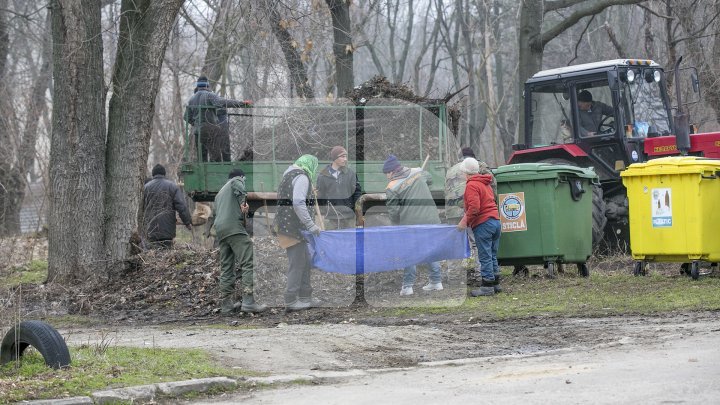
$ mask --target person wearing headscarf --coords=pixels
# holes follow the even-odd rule
[[[314,199],[311,179],[315,178],[318,170],[318,160],[315,156],[306,154],[297,159],[283,174],[278,190],[277,212],[274,221],[273,228],[278,238],[280,246],[285,249],[289,263],[285,296],[286,311],[296,311],[308,309],[313,306],[312,289],[310,279],[310,259],[306,242],[302,234],[303,229],[319,236],[321,230],[314,220]]]

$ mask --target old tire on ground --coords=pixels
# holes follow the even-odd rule
[[[604,235],[604,230],[607,223],[606,210],[606,204],[603,195],[603,191],[600,186],[593,185],[592,196],[592,244],[593,248],[597,247],[603,239]],[[539,161],[545,163],[566,165],[579,167],[577,164],[567,160],[558,158],[550,158]]]
[[[51,326],[45,322],[34,320],[24,321],[10,330],[4,337],[0,346],[0,365],[13,361],[22,356],[28,346],[34,347],[43,357],[48,366],[56,369],[70,365],[71,359],[66,343],[60,334]]]

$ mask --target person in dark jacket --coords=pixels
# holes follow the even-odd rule
[[[467,182],[464,197],[464,203],[465,213],[457,228],[462,231],[471,228],[475,236],[475,242],[481,267],[481,284],[479,288],[471,291],[471,296],[488,296],[500,291],[500,275],[497,257],[501,232],[498,208],[491,185],[492,181],[492,174],[479,174],[480,165],[475,158],[466,158],[463,162],[463,170],[466,174]]]
[[[196,144],[199,136],[201,161],[230,161],[229,132],[225,130],[228,123],[221,120],[227,119],[227,111],[223,111],[224,108],[250,107],[252,102],[222,98],[209,89],[209,82],[206,76],[200,76],[196,84],[195,92],[188,102],[184,116],[185,121],[192,125]]]
[[[583,90],[578,93],[577,99],[579,119],[580,119],[580,135],[583,137],[596,135],[599,130],[604,117],[613,116],[614,112],[612,107],[599,101],[593,101],[593,95],[587,90]]]
[[[330,154],[331,163],[318,173],[317,183],[318,203],[321,208],[325,223],[325,230],[335,229],[354,228],[356,224],[354,209],[355,204],[361,195],[361,190],[357,175],[353,170],[347,167],[348,153],[342,146],[336,146],[331,149]]]
[[[310,274],[311,265],[307,244],[302,234],[305,229],[315,235],[320,235],[321,228],[314,222],[314,202],[311,179],[315,178],[318,166],[318,161],[316,157],[311,155],[303,155],[294,162],[284,173],[278,189],[277,211],[274,221],[273,228],[278,237],[279,245],[286,250],[289,263],[285,296],[286,312],[308,309],[318,303],[313,301]]]
[[[249,209],[246,199],[247,193],[245,187],[245,173],[240,169],[233,169],[228,176],[228,180],[215,197],[212,224],[216,231],[216,237],[219,242],[219,248],[221,268],[219,286],[221,297],[221,314],[229,314],[240,308],[241,312],[257,313],[265,311],[267,307],[254,301],[253,258],[253,244],[243,224],[243,220]],[[235,263],[238,263],[241,274],[242,288],[242,302],[237,302],[234,296],[236,279],[238,278]]]
[[[409,168],[402,166],[396,156],[390,154],[383,166],[383,170],[389,181],[386,190],[386,205],[391,222],[394,225],[440,224],[440,217],[429,188],[432,181],[430,174],[420,168]],[[428,264],[430,268],[429,281],[423,288],[424,291],[443,290],[441,279],[441,270],[439,262],[433,262]],[[401,292],[400,296],[408,296],[414,294],[413,287],[416,280],[416,265],[405,267]]]
[[[192,230],[190,213],[185,203],[184,195],[176,184],[165,177],[166,171],[162,165],[156,164],[152,170],[152,179],[144,185],[143,194],[143,222],[145,237],[151,248],[171,248],[176,234],[176,211],[188,230]]]

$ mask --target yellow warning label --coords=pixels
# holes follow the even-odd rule
[[[499,206],[500,219],[503,232],[527,231],[526,213],[525,208],[524,192],[515,193],[501,194],[500,193],[499,198],[500,203]]]

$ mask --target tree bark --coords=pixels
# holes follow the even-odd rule
[[[307,72],[297,48],[297,43],[293,38],[283,23],[277,8],[276,0],[267,0],[262,3],[267,12],[272,32],[279,43],[284,56],[289,71],[291,83],[299,97],[311,99],[314,98],[314,91],[308,79]]]
[[[333,52],[335,60],[335,71],[337,91],[337,97],[339,98],[344,96],[346,92],[352,89],[354,85],[354,74],[353,70],[354,48],[352,42],[351,26],[350,11],[349,13],[350,2],[343,0],[326,0],[327,5],[331,13],[334,39],[333,46]]]
[[[105,163],[105,90],[103,78],[103,52],[100,5],[96,0],[55,0],[50,3],[52,17],[54,98],[50,161],[48,260],[48,281],[59,281],[69,285],[78,280],[87,280],[97,274],[97,270],[104,268],[105,259],[103,245],[104,231]]]
[[[137,226],[136,213],[139,205],[143,181],[146,176],[146,168],[155,107],[155,96],[158,91],[160,74],[164,56],[171,30],[183,0],[123,0],[121,8],[120,33],[112,80],[112,94],[109,105],[108,119],[106,176],[107,182],[107,191],[105,203],[106,231],[104,242],[110,271],[117,270],[130,251],[130,236]]]

